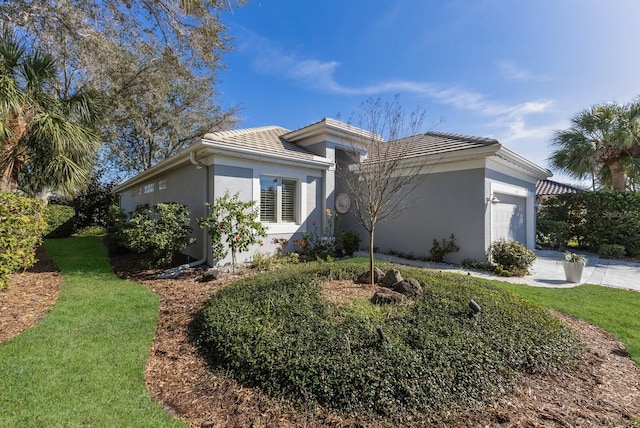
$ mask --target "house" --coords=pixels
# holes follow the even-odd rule
[[[272,238],[294,238],[305,232],[327,227],[326,209],[339,212],[334,224],[337,230],[351,229],[361,234],[363,245],[367,242],[366,234],[353,215],[349,202],[352,196],[347,193],[339,171],[350,164],[348,153],[372,136],[369,132],[336,120],[326,118],[294,131],[274,126],[208,133],[199,142],[116,187],[122,209],[130,212],[140,203],[179,202],[189,206],[192,216],[192,225],[197,242],[186,249],[185,253],[213,265],[208,236],[197,225],[196,218],[206,215],[204,202],[212,202],[226,192],[239,193],[242,199],[256,201],[262,222],[267,226],[269,237],[264,241],[267,245],[238,256],[250,258],[254,251],[273,251]],[[415,202],[406,210],[389,222],[378,224],[376,231],[376,245],[381,251],[394,250],[419,256],[428,254],[433,241],[455,235],[460,251],[448,256],[448,261],[459,262],[465,259],[485,260],[490,242],[501,237],[517,240],[533,249],[535,236],[535,191],[537,181],[551,176],[549,172],[511,151],[496,140],[452,134],[430,132],[418,137],[412,161],[424,162],[428,176],[415,191]]]
[[[536,187],[536,202],[538,205],[543,203],[547,199],[553,196],[566,193],[576,193],[583,192],[584,190],[567,184],[545,179],[538,181]]]

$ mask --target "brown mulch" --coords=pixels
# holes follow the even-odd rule
[[[62,276],[57,268],[51,261],[42,247],[39,247],[36,252],[38,262],[31,268],[23,272],[12,274],[10,280],[8,289],[0,292],[0,343],[5,341],[27,329],[33,326],[45,316],[56,302],[62,280]]]
[[[195,273],[191,272],[176,278],[156,279],[157,270],[141,270],[135,256],[112,257],[113,270],[120,276],[134,280],[154,290],[160,297],[159,321],[147,368],[146,379],[148,390],[171,413],[193,427],[311,427],[382,426],[380,422],[344,417],[319,411],[312,415],[297,411],[283,402],[267,397],[258,390],[245,387],[226,377],[212,374],[188,338],[188,326],[193,316],[202,306],[210,295],[241,276],[228,274],[221,279],[204,283],[194,281]],[[609,334],[585,322],[559,313],[554,313],[580,335],[585,349],[585,354],[576,368],[551,376],[522,376],[515,390],[487,407],[473,410],[455,419],[450,419],[436,426],[557,427],[633,427],[640,414],[640,369],[630,358],[622,343]],[[59,286],[61,276],[50,266],[14,275],[8,292],[0,292],[0,342],[35,323],[47,313],[48,307],[33,304],[51,300],[52,290]],[[376,287],[363,287],[347,281],[326,283],[323,291],[325,298],[335,303],[340,303],[358,296],[368,298],[375,292]],[[22,297],[25,289],[33,290],[31,297]],[[407,421],[406,426],[421,426],[415,421]],[[12,289],[22,289],[21,294]],[[32,320],[31,324],[22,320]]]

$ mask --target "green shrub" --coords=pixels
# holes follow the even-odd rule
[[[624,246],[627,254],[633,257],[640,255],[640,192],[629,192],[597,191],[558,195],[545,201],[541,213],[541,217],[547,220],[562,221],[569,225],[571,236],[577,239],[579,246],[597,252],[601,244],[615,244]]]
[[[536,231],[536,239],[539,244],[551,247],[552,248],[565,248],[572,237],[571,228],[570,226],[566,221],[552,220],[541,218],[537,220]]]
[[[625,247],[621,245],[615,244],[601,244],[598,250],[598,255],[603,258],[620,259],[624,257],[625,253]]]
[[[469,401],[487,402],[511,387],[518,372],[547,373],[572,363],[579,350],[578,342],[569,329],[539,306],[516,296],[478,283],[469,277],[409,269],[402,275],[417,278],[423,285],[424,293],[419,299],[405,304],[378,306],[362,300],[343,306],[332,306],[322,299],[320,283],[326,279],[354,279],[362,268],[359,264],[310,263],[266,273],[239,281],[215,294],[196,318],[193,333],[201,349],[213,367],[247,385],[260,387],[269,394],[281,396],[305,408],[321,405],[334,411],[375,415],[400,423],[410,416],[429,417],[432,412],[448,411]],[[468,305],[471,298],[482,306],[481,314],[472,315]],[[381,341],[378,327],[387,339]]]
[[[74,220],[76,229],[82,229],[91,226],[107,226],[108,218],[108,214],[111,206],[117,202],[117,197],[114,191],[115,183],[106,183],[102,181],[102,173],[98,172],[92,176],[86,188],[75,196],[71,203],[75,209],[76,215]]]
[[[189,210],[185,205],[177,203],[160,203],[151,207],[147,204],[136,207],[132,216],[123,231],[124,244],[131,250],[141,253],[150,252],[158,265],[167,265],[175,262],[181,251],[194,242],[194,238],[190,237],[191,232]]]
[[[350,230],[346,230],[341,234],[340,238],[340,242],[345,255],[351,257],[355,254],[354,253],[360,249],[360,245],[361,239],[359,235],[355,232]]]
[[[45,238],[65,238],[71,236],[74,231],[74,219],[75,211],[72,206],[53,204],[49,204],[45,209],[47,226],[45,233]]]
[[[496,273],[503,276],[523,276],[527,274],[529,269],[535,261],[536,257],[533,251],[529,250],[523,245],[515,241],[507,241],[503,238],[492,242],[489,251],[492,261],[496,266]]]
[[[36,247],[41,244],[43,233],[46,227],[44,204],[39,200],[25,197],[11,193],[0,191],[0,290],[8,287],[9,274],[21,269],[25,269],[36,263],[35,252]]]
[[[455,244],[455,238],[454,234],[451,234],[449,240],[443,238],[441,244],[435,239],[433,239],[433,244],[429,254],[428,260],[435,262],[443,262],[444,256],[447,254],[454,253],[459,251],[459,247]]]

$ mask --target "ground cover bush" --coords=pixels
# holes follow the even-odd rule
[[[9,274],[21,269],[25,269],[31,266],[36,262],[35,253],[36,248],[42,241],[42,235],[46,227],[44,215],[44,206],[41,201],[7,192],[0,192],[0,290],[8,286]]]
[[[353,279],[362,271],[362,264],[309,263],[290,267],[241,280],[214,295],[193,323],[194,337],[214,368],[229,374],[246,385],[257,386],[271,394],[282,396],[306,408],[318,405],[340,412],[355,412],[382,417],[397,422],[411,415],[426,417],[432,412],[446,411],[470,402],[482,402],[510,389],[518,372],[546,373],[572,363],[579,350],[578,341],[567,328],[540,306],[469,277],[406,268],[403,274],[420,280],[424,293],[419,299],[398,305],[377,306],[362,300],[339,306],[328,304],[321,296],[321,282],[328,279]],[[472,298],[483,308],[474,316],[468,305]]]

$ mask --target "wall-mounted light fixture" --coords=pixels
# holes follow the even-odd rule
[[[487,203],[492,203],[490,204],[498,203],[501,201],[493,194],[491,194],[487,199]]]

